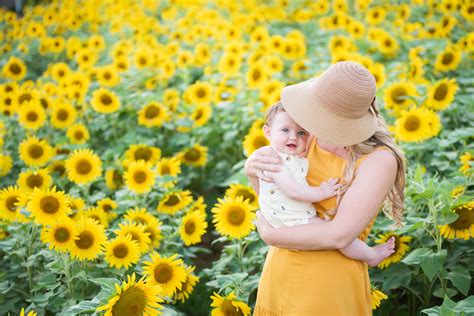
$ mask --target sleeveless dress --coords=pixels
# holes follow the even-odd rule
[[[322,250],[308,251],[284,249],[271,246],[267,254],[259,284],[254,315],[315,316],[347,316],[372,315],[371,302],[371,290],[367,264],[344,256],[339,250]],[[307,157],[309,161],[308,182],[311,186],[317,186],[326,179],[333,177],[342,178],[345,163],[345,159],[327,151],[319,147],[315,138],[311,144]],[[325,212],[334,209],[336,205],[336,198],[334,197],[314,204],[319,216]],[[359,236],[361,240],[365,241],[377,216],[375,216]],[[357,162],[356,166],[367,156],[361,156]]]

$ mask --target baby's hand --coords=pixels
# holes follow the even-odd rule
[[[341,186],[342,185],[338,183],[339,179],[337,178],[332,178],[328,180],[321,183],[319,187],[321,194],[321,200],[323,200],[331,197],[336,195],[338,190]]]

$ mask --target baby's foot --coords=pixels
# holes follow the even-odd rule
[[[373,256],[374,256],[371,260],[367,261],[368,265],[372,267],[376,266],[382,261],[394,253],[395,249],[395,237],[391,237],[388,241],[382,244],[373,247]]]

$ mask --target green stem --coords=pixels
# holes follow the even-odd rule
[[[73,293],[71,281],[71,270],[70,268],[71,262],[68,254],[63,254],[62,257],[63,257],[64,267],[64,271],[66,278],[66,286],[69,294],[72,299]]]
[[[30,231],[30,244],[28,245],[26,257],[26,261],[28,261],[28,258],[32,255],[34,242],[36,238],[36,224],[32,222],[32,227]],[[27,270],[30,293],[32,296],[33,294],[33,288],[34,284],[33,283],[33,271],[32,267],[28,264],[27,265]]]

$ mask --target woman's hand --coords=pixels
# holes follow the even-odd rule
[[[271,245],[271,239],[270,237],[272,232],[275,228],[272,227],[266,220],[262,214],[261,211],[257,211],[256,216],[257,217],[254,221],[254,223],[261,238],[267,245]]]
[[[246,160],[244,170],[248,177],[257,177],[265,181],[270,182],[274,181],[270,178],[264,175],[264,171],[273,172],[279,172],[282,162],[281,158],[278,154],[271,146],[265,146],[260,148],[253,152],[251,156]]]

